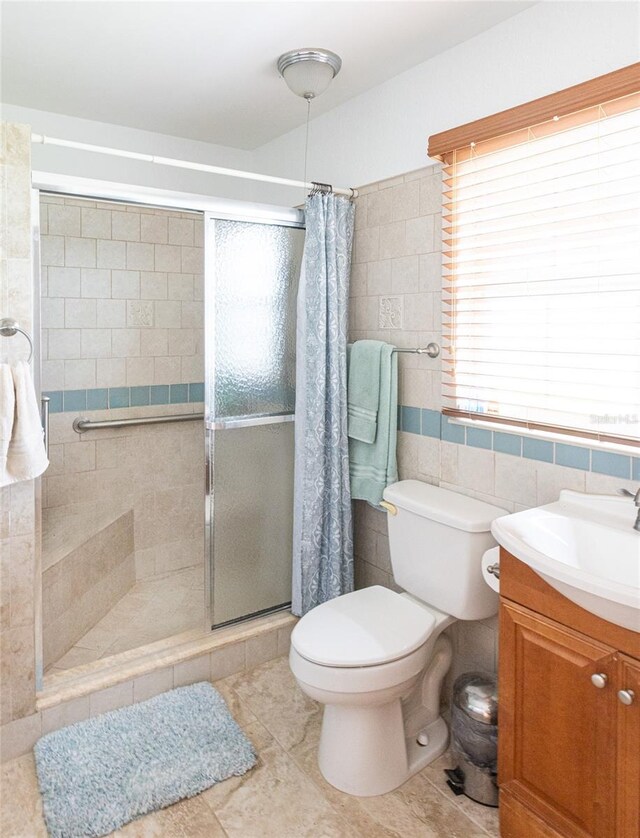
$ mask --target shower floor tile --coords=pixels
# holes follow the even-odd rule
[[[278,658],[247,672],[234,675],[215,684],[226,700],[232,713],[254,745],[258,754],[258,765],[242,777],[232,777],[194,797],[144,817],[111,834],[113,838],[186,838],[343,838],[498,838],[498,810],[488,809],[465,798],[454,798],[444,784],[443,768],[452,765],[446,755],[393,792],[374,798],[356,798],[339,792],[324,781],[317,766],[317,747],[321,722],[321,708],[298,690],[285,658]],[[46,838],[32,754],[4,764],[0,777],[2,792],[0,812],[3,838]]]
[[[51,674],[85,664],[187,631],[202,627],[205,616],[203,570],[202,566],[176,571],[161,577],[137,582],[95,626],[88,632],[63,656],[46,670],[46,674]]]

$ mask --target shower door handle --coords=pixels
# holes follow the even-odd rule
[[[295,418],[295,413],[289,413],[285,414],[276,414],[240,416],[223,418],[215,418],[205,422],[207,430],[219,430],[238,429],[263,425],[293,422]]]
[[[41,420],[43,428],[43,440],[47,459],[49,455],[49,446],[50,424],[49,418],[50,408],[50,397],[46,396],[41,396]]]

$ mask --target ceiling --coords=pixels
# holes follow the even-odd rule
[[[304,123],[307,104],[290,92],[278,75],[274,64],[281,53],[298,47],[323,47],[339,53],[343,60],[343,69],[326,93],[311,105],[315,116],[474,36],[534,4],[507,0],[424,0],[420,2],[237,2],[102,2],[23,2],[2,2],[2,102],[245,149],[253,149]]]

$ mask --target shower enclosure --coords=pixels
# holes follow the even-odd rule
[[[142,191],[105,188],[68,190],[64,180],[58,188],[45,187],[36,197],[40,205],[40,267],[36,280],[41,312],[39,345],[41,390],[50,400],[49,468],[42,479],[42,666],[53,675],[180,635],[193,637],[218,626],[287,606],[290,600],[293,474],[296,298],[304,238],[302,211],[167,193],[166,205],[153,191],[153,201]]]

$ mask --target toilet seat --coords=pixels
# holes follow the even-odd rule
[[[291,645],[298,655],[314,665],[341,669],[382,666],[407,657],[424,645],[433,631],[436,621],[430,610],[410,599],[381,586],[372,586],[341,596],[317,606],[297,624],[292,634]]]

